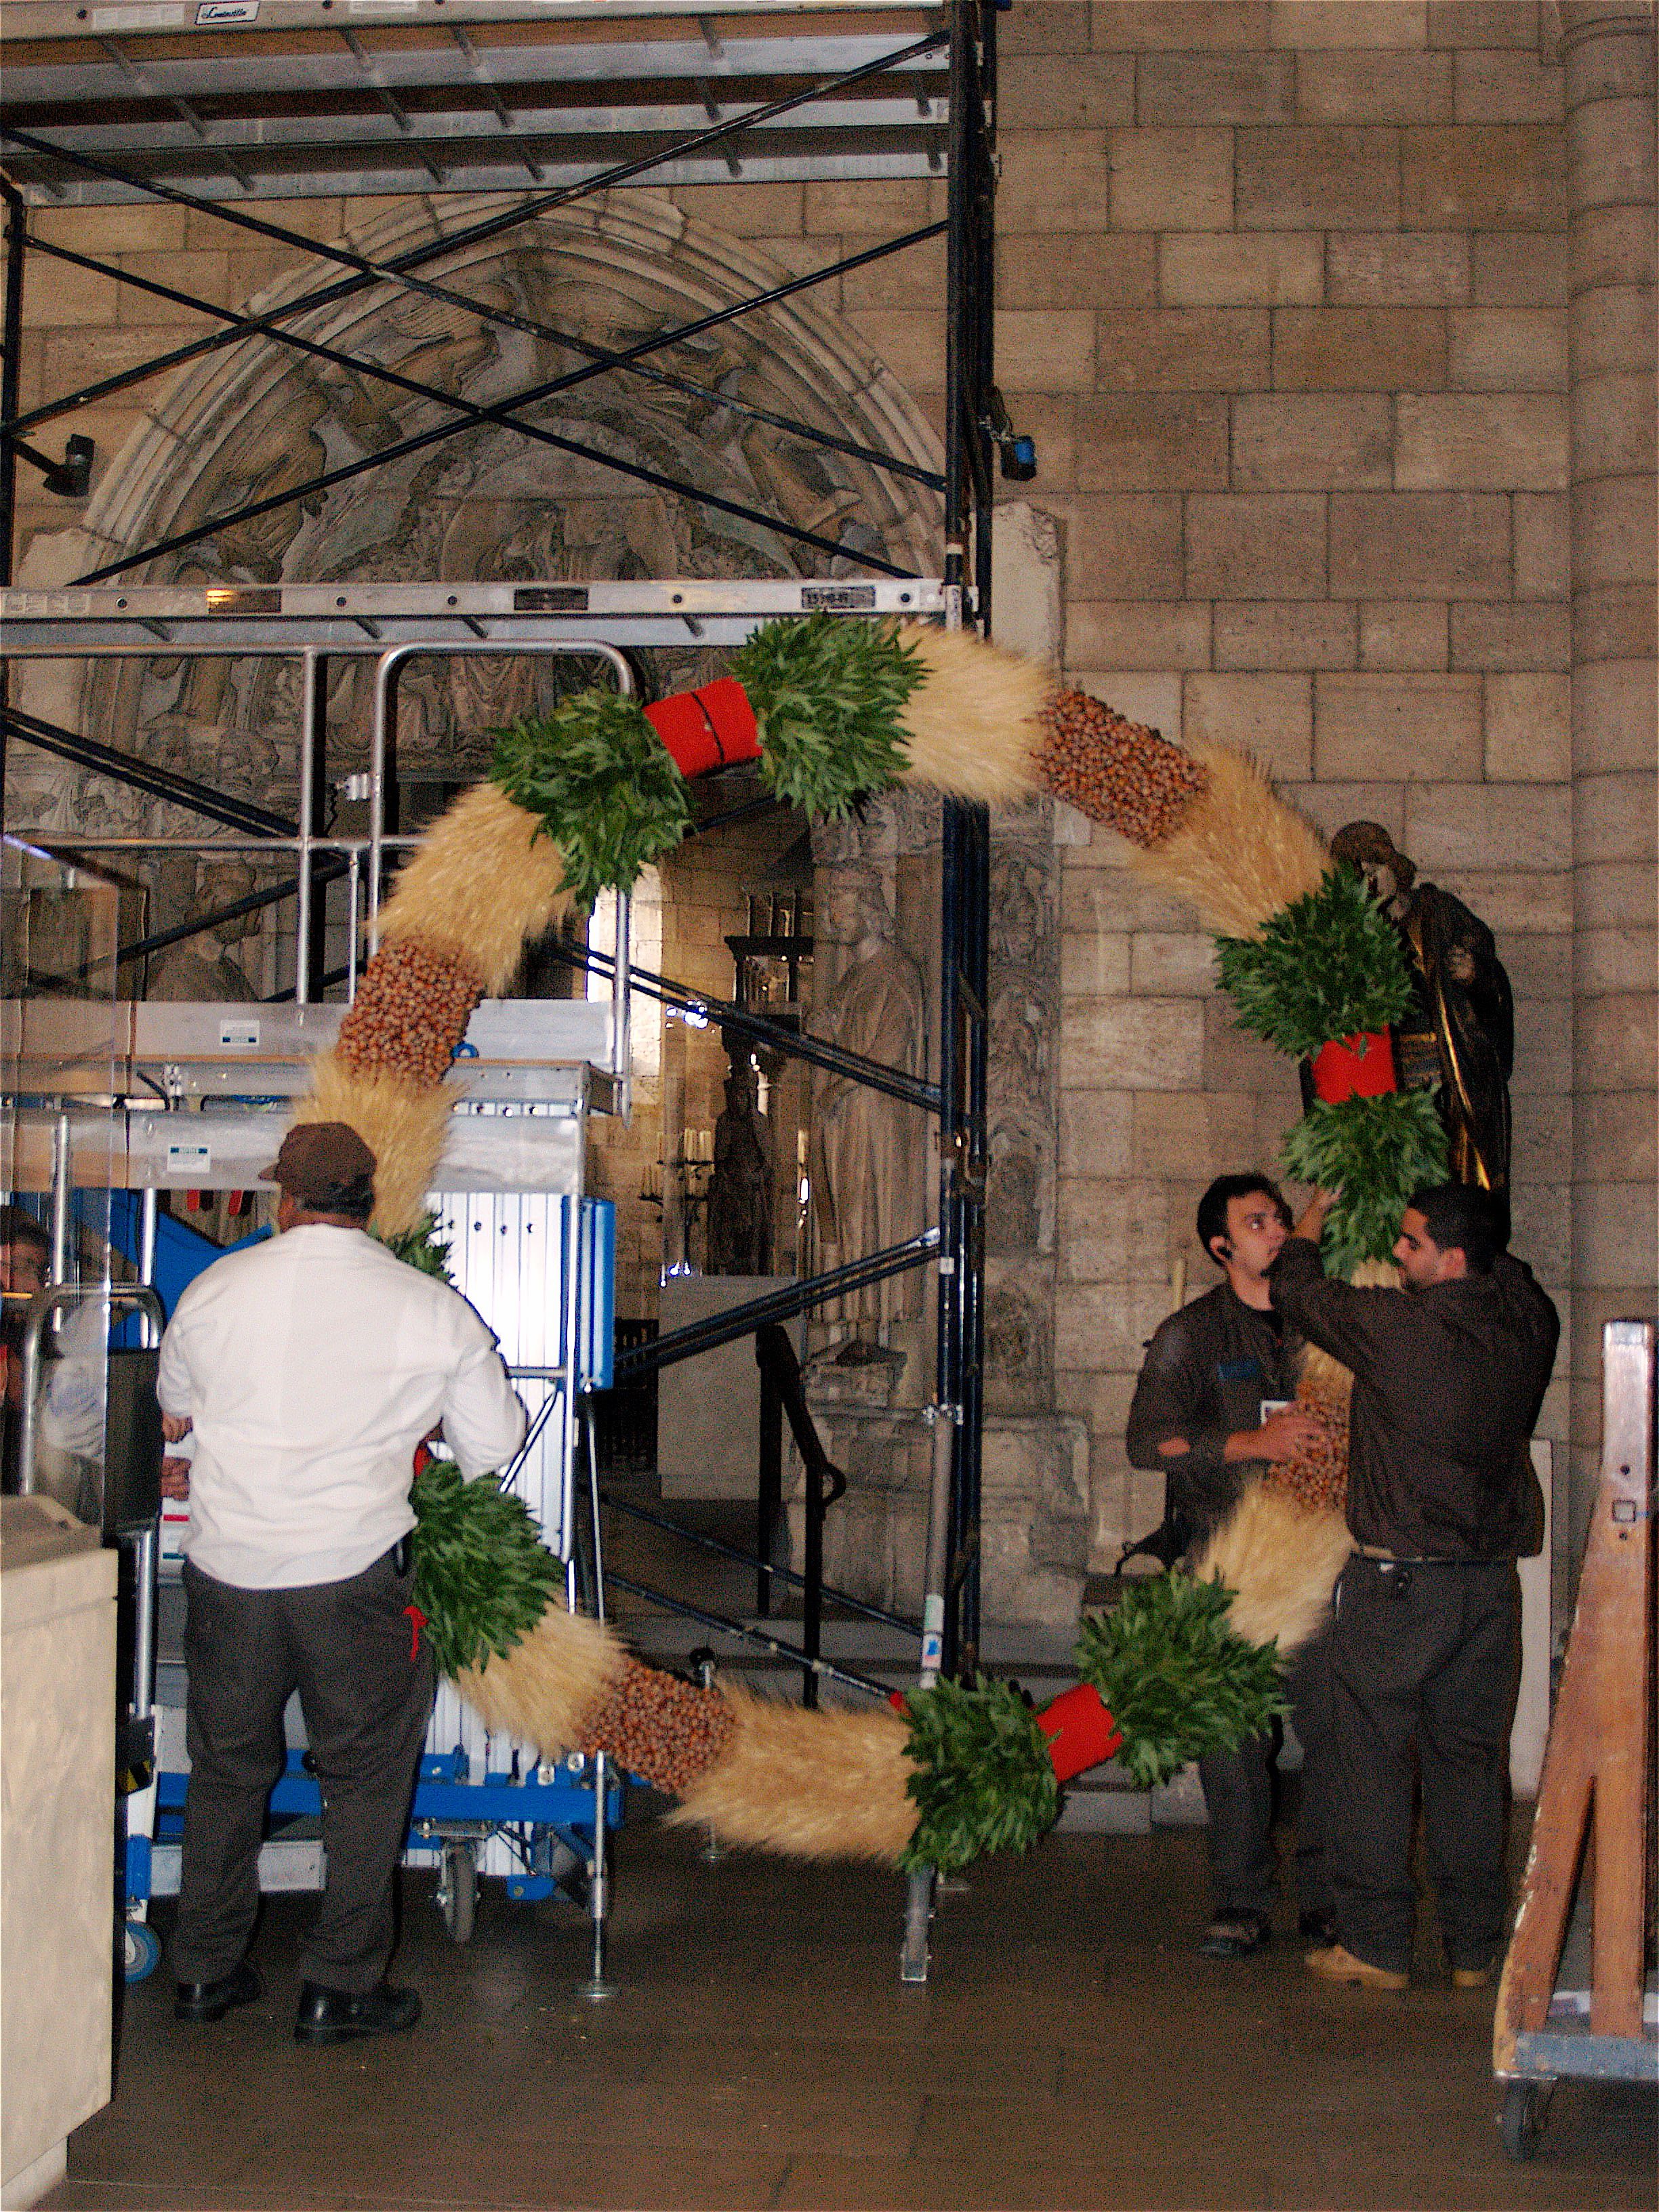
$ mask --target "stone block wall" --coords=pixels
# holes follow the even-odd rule
[[[998,362],[1018,424],[1039,439],[1039,476],[1018,495],[1053,514],[1065,532],[1066,676],[1167,733],[1249,746],[1323,829],[1365,815],[1492,926],[1517,993],[1516,1243],[1565,1307],[1570,1276],[1572,855],[1565,140],[1562,63],[1535,7],[1377,4],[1017,6],[1004,22]],[[1158,1518],[1162,1483],[1127,1468],[1121,1433],[1144,1340],[1169,1309],[1181,1266],[1189,1295],[1216,1279],[1192,1232],[1196,1196],[1224,1169],[1270,1164],[1300,1102],[1291,1066],[1232,1029],[1193,917],[1127,874],[1120,841],[1060,809],[1063,1006],[1055,1354],[1059,1405],[1089,1421],[1097,1566]],[[1565,1390],[1556,1390],[1544,1432],[1565,1437]]]

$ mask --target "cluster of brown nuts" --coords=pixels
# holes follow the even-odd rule
[[[392,1073],[426,1088],[441,1084],[483,994],[482,977],[465,958],[408,936],[384,944],[364,971],[354,1001],[342,1022],[337,1047],[338,1057],[352,1072],[362,1074]]]
[[[1348,1474],[1348,1413],[1346,1405],[1304,1384],[1297,1390],[1298,1410],[1314,1418],[1321,1431],[1316,1441],[1289,1460],[1270,1463],[1263,1481],[1311,1510],[1339,1510],[1346,1503]]]
[[[1193,797],[1206,787],[1206,777],[1200,763],[1152,729],[1129,721],[1090,694],[1074,690],[1056,694],[1041,717],[1044,735],[1033,758],[1033,767],[1052,793],[1144,848],[1158,844],[1170,836]]]
[[[578,1742],[585,1753],[604,1749],[624,1768],[665,1792],[680,1794],[726,1751],[737,1727],[730,1704],[717,1692],[701,1688],[630,1658],[611,1695],[588,1717]]]

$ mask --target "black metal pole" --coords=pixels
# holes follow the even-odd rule
[[[756,1348],[760,1384],[757,1547],[757,1613],[762,1619],[770,1615],[773,1598],[772,1563],[778,1522],[781,1511],[782,1406],[758,1336]]]
[[[817,1663],[821,1655],[823,1597],[824,1496],[822,1459],[815,1455],[807,1457],[805,1467],[805,1504],[804,1539],[803,1646],[806,1662],[803,1674],[802,1703],[810,1709],[818,1705]]]
[[[453,409],[460,405],[454,393],[403,375],[368,358],[350,355],[283,328],[280,315],[252,317],[119,266],[55,243],[34,240],[33,251],[216,319],[243,337],[266,336],[280,344]],[[558,333],[558,343],[583,359],[617,368],[641,380],[695,398],[738,419],[757,422],[936,489],[942,488],[942,474],[785,416],[752,405],[731,394],[568,332]],[[18,419],[15,428],[20,430],[72,410],[83,403],[82,395],[70,393]],[[493,409],[487,418],[509,428],[524,427],[505,413]],[[42,467],[52,465],[41,455]]]
[[[0,708],[7,729],[21,740],[83,767],[88,767],[155,797],[188,808],[228,828],[255,836],[291,840],[298,834],[295,822],[117,750],[17,708]]]
[[[938,1249],[938,1230],[931,1228],[899,1244],[731,1308],[617,1354],[613,1366],[613,1388],[756,1332],[764,1324],[790,1320],[832,1297],[837,1297],[927,1262]]]
[[[937,1088],[886,1065],[849,1052],[717,999],[631,963],[628,971],[629,985],[671,1009],[696,1014],[707,1025],[732,1030],[788,1056],[797,1058],[933,1114],[940,1109]],[[615,970],[611,956],[551,942],[545,950],[552,959],[608,978]]]
[[[988,1025],[987,1021],[989,880],[989,811],[982,805],[964,806],[963,979],[969,1007],[967,1091],[963,1155],[959,1163],[962,1402],[963,1418],[958,1433],[959,1665],[968,1674],[977,1672],[980,1643],[980,1542],[982,1451],[984,1220],[988,1151],[987,1105]]]
[[[755,1566],[757,1555],[640,1505],[635,1500],[620,1498],[611,1492],[602,1492],[602,1501],[608,1510],[641,1522],[739,1565]],[[884,1624],[913,1637],[920,1634],[920,1623],[872,1605],[826,1583],[823,1588],[824,1600],[839,1608]],[[805,1577],[790,1569],[774,1565],[770,1570],[772,1578],[798,1589],[805,1587]]]
[[[326,835],[330,805],[330,788],[327,769],[327,705],[329,661],[325,654],[307,653],[302,659],[301,684],[307,696],[301,706],[311,738],[301,760],[301,775],[309,787],[300,793],[301,836]],[[301,857],[301,876],[308,890],[307,926],[295,951],[300,964],[295,996],[301,1003],[320,996],[326,985],[326,858],[307,850]]]
[[[476,407],[453,398],[447,403],[465,410],[455,417],[289,488],[263,501],[250,502],[185,532],[143,548],[73,580],[76,585],[88,585],[212,536],[219,530],[323,492],[343,482],[445,441],[478,418],[488,420],[549,398],[608,372],[609,364],[590,364],[515,393],[497,406]],[[664,349],[775,303],[846,271],[887,256],[936,233],[936,224],[791,279],[759,294],[641,341],[619,360]],[[611,457],[606,464],[633,477],[685,492],[693,489],[675,479]],[[913,574],[872,555],[852,554],[839,541],[822,541],[836,556],[856,558],[865,566],[900,578]],[[518,424],[527,434],[556,448],[606,462],[606,457],[550,432]],[[767,526],[804,542],[820,543],[812,534],[766,516]],[[150,370],[167,366],[178,359],[180,349],[149,363]],[[691,493],[717,508],[730,506],[711,494]],[[546,336],[557,343],[559,333],[548,330]]]
[[[16,414],[21,374],[21,313],[27,240],[27,210],[21,197],[7,179],[0,177],[0,194],[7,211],[3,303],[0,305],[0,422],[9,422]],[[9,438],[0,437],[0,583],[9,586],[13,580],[15,517],[15,452]],[[7,705],[9,685],[9,665],[0,660],[0,709]],[[3,818],[6,749],[0,745],[0,818]]]

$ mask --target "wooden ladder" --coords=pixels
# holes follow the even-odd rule
[[[1524,2137],[1530,2108],[1523,2087],[1552,2083],[1557,2074],[1647,2075],[1644,2022],[1648,1808],[1652,1783],[1654,1681],[1653,1540],[1655,1324],[1617,1320],[1603,1328],[1603,1437],[1599,1489],[1582,1572],[1575,1617],[1545,1754],[1528,1862],[1496,2005],[1493,2073],[1516,2093],[1520,2134]],[[1582,1863],[1590,1888],[1592,1984],[1588,2033],[1551,2034],[1549,2015]],[[1530,2154],[1524,2142],[1510,2146],[1518,2156]]]

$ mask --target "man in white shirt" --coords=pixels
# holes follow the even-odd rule
[[[305,1952],[296,2039],[329,2044],[414,2027],[420,1999],[384,1982],[393,1934],[392,1887],[430,1708],[434,1670],[412,1602],[410,1482],[414,1449],[441,1421],[448,1449],[468,1476],[501,1466],[521,1444],[526,1419],[489,1329],[456,1291],[403,1263],[368,1234],[375,1158],[353,1129],[335,1122],[292,1129],[266,1178],[281,1185],[277,1237],[216,1261],[181,1296],[161,1346],[158,1392],[170,1441],[194,1431],[185,1552],[188,1784],[179,1921],[173,1944],[178,2018],[210,2021],[261,1995],[261,1980],[245,1956],[258,1905],[257,1863],[268,1793],[285,1765],[283,1709],[297,1688],[322,1793],[325,1889]]]

